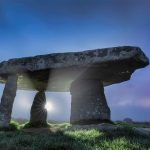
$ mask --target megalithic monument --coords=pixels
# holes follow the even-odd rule
[[[106,98],[104,92],[104,86],[108,86],[114,84],[123,82],[129,80],[132,74],[136,69],[143,68],[149,64],[149,60],[145,55],[140,48],[136,47],[128,46],[121,47],[117,47],[100,49],[81,51],[83,52],[77,52],[57,53],[45,55],[41,55],[33,57],[20,58],[12,59],[0,63],[0,83],[5,84],[0,106],[0,126],[5,127],[9,126],[12,110],[17,88],[24,90],[37,91],[32,108],[30,121],[34,123],[39,122],[45,122],[46,120],[47,114],[44,109],[44,107],[38,106],[38,100],[42,106],[46,103],[45,91],[54,92],[63,92],[70,91],[71,95],[71,113],[70,122],[73,124],[90,124],[99,123],[110,119],[111,114],[109,106],[107,104]],[[39,107],[43,113],[38,114],[36,111],[36,107]]]

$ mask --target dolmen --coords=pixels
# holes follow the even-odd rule
[[[114,84],[123,82],[129,80],[133,72],[137,69],[146,67],[149,63],[148,59],[141,49],[137,47],[127,46],[122,47],[118,47],[99,49],[89,50],[78,52],[57,53],[45,55],[41,55],[33,57],[20,58],[12,59],[0,63],[0,83],[5,84],[5,86],[1,100],[0,107],[0,126],[5,127],[9,126],[11,118],[12,109],[17,89],[22,90],[37,91],[37,93],[32,104],[30,122],[34,124],[39,123],[45,123],[47,118],[47,113],[44,107],[46,100],[45,92],[71,92],[71,115],[70,120],[71,124],[94,124],[111,120],[111,114],[109,106],[108,106],[104,92],[104,86],[108,86]]]

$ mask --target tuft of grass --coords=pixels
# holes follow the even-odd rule
[[[137,123],[139,122],[135,123],[137,122],[129,123],[122,121],[118,121],[113,123],[116,125],[127,127],[136,128],[134,127],[139,128],[150,128],[150,125],[147,123]]]
[[[67,129],[72,126],[71,125],[70,123],[61,123],[59,124],[50,124],[51,129],[52,128],[56,128],[61,130],[66,129]]]
[[[113,124],[125,127],[132,127],[132,125],[126,122],[120,121],[121,122],[116,122]]]
[[[13,120],[11,120],[10,125],[10,126],[16,130],[19,130],[20,128],[20,124],[17,122]]]

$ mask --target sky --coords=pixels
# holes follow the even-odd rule
[[[0,62],[11,58],[15,58],[60,52],[69,52],[74,51],[74,52],[91,49],[100,48],[129,45],[130,46],[139,46],[150,59],[150,0],[71,0],[4,0],[0,0]],[[137,121],[150,121],[150,66],[146,67],[147,68],[137,70],[132,76],[131,80],[119,84],[115,84],[105,88],[105,92],[108,103],[111,110],[111,116],[113,120],[121,120],[127,117],[129,117]],[[51,102],[53,106],[53,110],[48,113],[48,119],[53,120],[62,120],[69,121],[70,115],[70,109],[71,98],[70,93],[46,93],[47,101]],[[30,114],[30,108],[34,98],[35,92],[23,91],[18,90],[16,98],[14,103],[12,117],[19,118],[29,118]],[[0,84],[0,97],[2,94],[4,86]]]

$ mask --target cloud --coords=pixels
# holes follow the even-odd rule
[[[131,106],[136,107],[134,106],[144,108],[150,108],[150,98],[146,99],[128,99],[120,101],[117,103],[116,103],[114,107],[126,107]]]
[[[150,80],[149,76],[150,72],[150,66],[149,66],[145,68],[137,71],[133,73],[132,77],[129,81],[114,85],[110,86],[105,88],[106,97],[110,108],[112,113],[112,118],[116,120],[118,119],[122,119],[128,117],[130,117],[136,120],[141,120],[143,121],[148,120],[146,121],[150,120],[150,115],[149,117],[150,111],[150,92],[149,88],[150,84]]]

